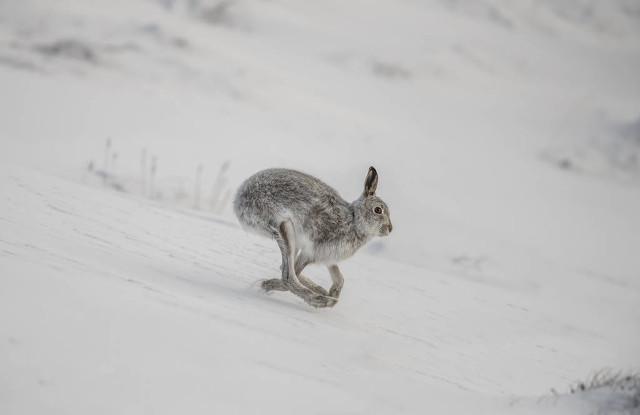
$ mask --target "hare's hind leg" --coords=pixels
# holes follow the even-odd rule
[[[304,253],[300,253],[296,259],[295,264],[295,272],[299,281],[305,286],[310,289],[316,292],[325,296],[328,296],[328,291],[305,276],[301,274],[301,273],[306,266],[312,262]]]
[[[301,284],[296,275],[295,268],[295,238],[293,224],[289,221],[283,221],[279,227],[279,231],[275,237],[282,254],[282,280],[284,284],[291,292],[300,297],[309,304],[315,307],[325,307],[329,305],[333,305],[331,299],[323,295],[313,291]]]
[[[261,283],[261,288],[268,292],[273,291],[288,291],[289,289],[285,283],[284,277],[276,278],[264,280]],[[285,257],[284,251],[282,251],[281,235],[279,230],[275,226],[271,226],[270,231],[273,238],[278,244],[281,250],[283,257],[281,267],[280,266],[283,277],[285,272],[288,267],[288,256]]]
[[[340,295],[340,293],[344,283],[344,278],[338,266],[334,264],[329,266],[328,269],[333,283],[329,291],[329,296],[334,297],[337,299]]]

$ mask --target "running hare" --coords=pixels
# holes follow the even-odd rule
[[[241,185],[235,197],[234,204],[235,213],[244,228],[275,239],[282,253],[282,278],[265,280],[261,283],[264,290],[290,291],[314,307],[328,307],[336,304],[343,285],[343,277],[336,263],[352,255],[374,236],[387,236],[392,229],[388,208],[384,202],[375,195],[378,179],[377,171],[370,166],[362,195],[352,203],[348,203],[332,188],[315,177],[297,171],[277,168],[260,171],[249,178]],[[300,274],[307,264],[320,263],[327,265],[333,283],[329,291]]]

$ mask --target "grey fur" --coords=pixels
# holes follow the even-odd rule
[[[266,290],[291,291],[315,307],[324,307],[336,305],[343,283],[343,277],[336,263],[351,256],[374,236],[386,236],[391,232],[392,226],[387,205],[375,195],[379,179],[376,170],[371,166],[366,177],[362,195],[352,203],[347,202],[332,188],[317,178],[298,171],[278,168],[263,170],[248,178],[238,189],[234,202],[234,212],[244,228],[276,240],[282,254],[282,279],[263,280],[262,287]],[[333,284],[329,292],[301,274],[302,270],[310,263],[321,263],[328,267]]]

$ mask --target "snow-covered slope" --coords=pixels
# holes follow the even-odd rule
[[[2,208],[0,329],[2,341],[1,413],[52,413],[272,413],[419,413],[426,409],[439,413],[491,412],[509,408],[513,398],[547,394],[550,388],[581,376],[586,368],[609,364],[623,366],[637,357],[628,335],[636,329],[637,286],[623,287],[594,280],[554,287],[565,294],[536,295],[537,287],[514,287],[494,285],[362,255],[344,264],[347,282],[341,302],[334,309],[312,310],[296,297],[281,293],[266,296],[253,283],[278,273],[278,251],[273,242],[244,234],[235,224],[189,212],[168,210],[145,200],[132,199],[18,169],[4,170],[1,185],[5,197]],[[311,267],[310,274],[326,284],[325,270]],[[584,301],[585,293],[593,293],[593,302]],[[590,310],[597,299],[598,313]]]
[[[640,11],[635,0],[425,1],[186,1],[25,0],[0,3],[0,348],[0,413],[273,413],[454,413],[553,410],[584,413],[603,400],[549,396],[601,368],[638,369],[640,344],[640,135],[640,82]],[[240,232],[227,204],[239,181],[263,167],[282,166],[305,170],[335,186],[348,199],[357,197],[370,164],[380,171],[379,193],[390,204],[395,233],[372,244],[343,265],[346,283],[342,301],[332,310],[313,310],[288,294],[263,295],[254,285],[258,279],[276,276],[279,264],[275,243]],[[324,269],[311,267],[309,274],[328,285]]]

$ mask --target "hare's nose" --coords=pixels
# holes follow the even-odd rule
[[[389,223],[388,228],[389,230],[389,232],[390,234],[393,228],[392,224],[390,223]]]

